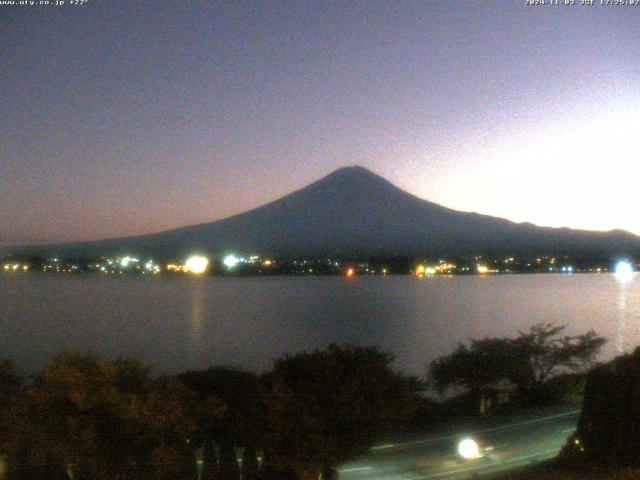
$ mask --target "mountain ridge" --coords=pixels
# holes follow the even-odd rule
[[[420,198],[397,187],[384,178],[363,167],[356,165],[341,168],[302,188],[254,209],[216,221],[197,224],[145,235],[56,245],[25,247],[21,250],[37,250],[78,255],[125,253],[140,253],[169,256],[182,256],[194,251],[200,251],[215,255],[229,252],[252,253],[282,257],[310,256],[425,255],[462,255],[491,253],[535,254],[547,252],[592,255],[609,255],[640,252],[640,237],[621,230],[601,232],[563,228],[540,227],[527,222],[520,223],[479,213],[454,210]]]

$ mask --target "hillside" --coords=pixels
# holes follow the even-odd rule
[[[463,255],[481,253],[533,254],[551,252],[558,254],[565,252],[574,256],[610,256],[623,253],[640,253],[640,238],[624,231],[596,232],[538,227],[527,223],[516,223],[495,217],[453,210],[419,198],[398,188],[383,178],[360,166],[343,168],[304,188],[259,208],[221,220],[143,236],[42,247],[35,250],[79,255],[133,252],[168,255],[183,255],[193,251],[203,251],[213,255],[230,251],[278,256],[426,255]]]

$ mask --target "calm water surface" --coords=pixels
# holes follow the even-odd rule
[[[467,276],[423,278],[404,276],[344,278],[336,277],[207,278],[80,275],[4,274],[0,276],[0,356],[11,356],[24,371],[36,371],[50,354],[66,348],[115,355],[137,356],[160,371],[176,371],[227,363],[258,370],[266,369],[277,355],[324,347],[331,342],[350,342],[360,345],[378,345],[397,355],[397,366],[410,373],[422,374],[427,362],[474,337],[512,335],[538,322],[567,323],[569,333],[581,333],[592,328],[610,340],[601,358],[605,359],[640,345],[640,274],[625,281],[609,274]]]

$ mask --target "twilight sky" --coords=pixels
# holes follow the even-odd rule
[[[84,6],[0,6],[0,243],[81,240],[147,233],[218,219],[250,209],[293,191],[342,166],[360,164],[416,195],[449,207],[546,225],[596,229],[624,228],[640,235],[639,194],[640,160],[640,6],[580,6],[526,6],[524,1],[325,2],[145,1],[91,0]]]

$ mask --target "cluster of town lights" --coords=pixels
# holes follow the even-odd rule
[[[0,265],[0,271],[9,272],[27,272],[35,269],[47,272],[73,272],[96,271],[113,274],[122,273],[135,273],[158,274],[162,272],[203,274],[211,270],[211,261],[207,257],[200,254],[194,254],[187,258],[185,262],[168,263],[164,264],[150,259],[144,259],[129,255],[109,258],[102,257],[93,263],[81,265],[69,263],[54,257],[40,267],[27,262],[14,260]],[[423,260],[413,266],[410,273],[418,277],[425,277],[439,275],[451,275],[459,273],[476,273],[482,275],[497,273],[517,273],[523,270],[511,269],[516,260],[513,256],[500,261],[510,268],[501,268],[494,262],[474,257],[477,263],[459,266],[452,262],[445,260],[434,261],[430,264]],[[349,279],[360,274],[375,274],[388,275],[391,271],[386,267],[378,268],[367,263],[345,265],[328,258],[323,266],[320,261],[305,259],[282,263],[284,270],[299,273],[329,272],[340,273]],[[634,278],[637,267],[631,260],[622,259],[610,267],[582,267],[568,264],[565,259],[559,261],[555,258],[542,257],[535,260],[535,264],[539,264],[544,272],[558,273],[605,272],[613,272],[619,280],[626,282]],[[280,272],[275,267],[280,267],[279,262],[271,258],[262,258],[258,255],[244,256],[230,253],[220,258],[223,269],[230,273],[251,273],[265,268],[272,272]],[[531,267],[533,262],[515,265]]]
[[[420,277],[427,276],[432,276],[436,274],[450,274],[454,272],[457,268],[455,264],[443,262],[441,261],[438,265],[434,266],[429,266],[421,264],[417,265],[414,270],[415,275]]]
[[[194,255],[189,257],[183,265],[177,264],[168,264],[166,268],[168,271],[176,273],[181,272],[200,274],[206,273],[210,266],[210,262],[207,257],[200,255]],[[261,260],[259,256],[252,256],[247,258],[243,257],[239,257],[234,254],[229,254],[222,259],[222,263],[229,271],[233,270],[241,264],[258,264],[264,267],[269,267],[274,265],[275,261],[270,259]]]
[[[25,264],[26,265],[14,264],[5,264],[3,268],[4,268],[4,271],[12,271],[14,272],[19,270],[23,271],[27,271],[29,268],[29,266]]]

